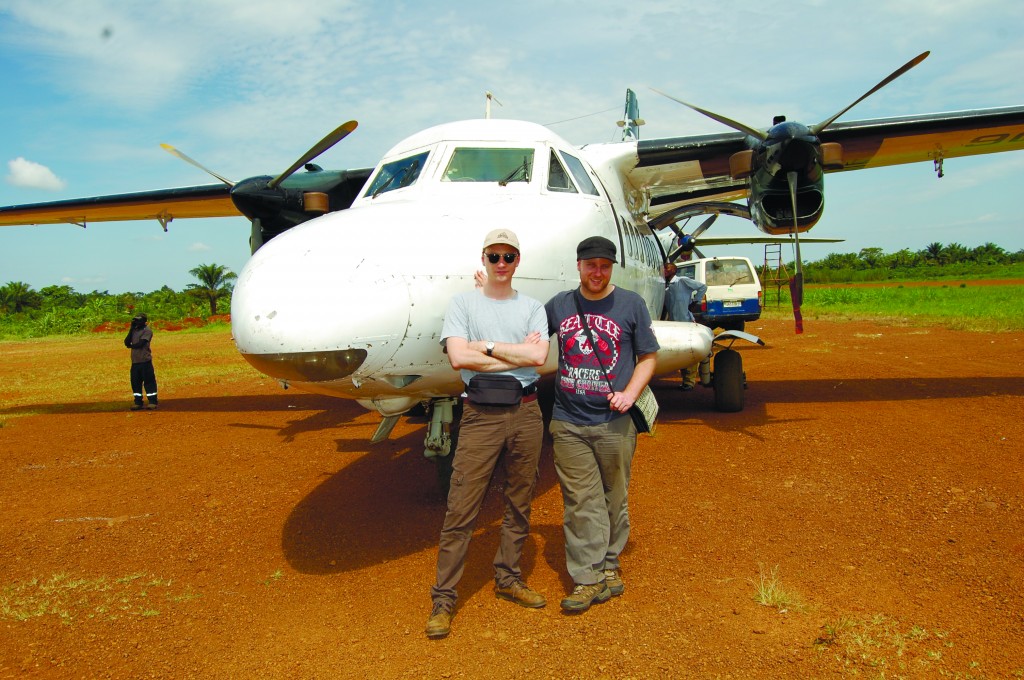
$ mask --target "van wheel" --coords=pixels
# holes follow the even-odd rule
[[[737,412],[742,411],[744,404],[744,376],[741,356],[737,351],[729,349],[718,352],[714,357],[713,376],[714,401],[716,410],[722,412]]]
[[[734,320],[730,321],[726,321],[721,324],[721,327],[725,330],[733,330],[742,332],[745,328],[745,322],[742,320]]]

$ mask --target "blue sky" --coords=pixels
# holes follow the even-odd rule
[[[755,127],[766,127],[775,113],[813,124],[843,108],[901,64],[926,49],[931,58],[845,115],[843,120],[1024,104],[1024,4],[1016,0],[699,1],[611,2],[383,2],[236,0],[125,2],[121,0],[0,0],[0,206],[209,183],[216,180],[159,149],[166,141],[229,179],[280,172],[341,121],[358,119],[359,129],[316,161],[326,168],[367,167],[404,136],[437,123],[483,116],[486,90],[499,98],[492,116],[542,122],[574,144],[617,139],[625,88],[639,92],[643,139],[722,131],[723,127],[649,91],[655,87]],[[810,235],[846,239],[845,244],[805,246],[805,260],[869,247],[921,249],[931,241],[975,246],[990,240],[1011,251],[1024,248],[1024,222],[1018,201],[1024,172],[1024,152],[946,161],[946,177],[937,180],[929,163],[829,176],[826,215]],[[174,221],[167,234],[154,222],[0,228],[0,282],[24,281],[36,288],[64,283],[78,290],[151,291],[165,284],[179,290],[194,280],[186,272],[200,263],[222,263],[238,273],[248,256],[248,222],[241,218]],[[718,235],[757,233],[737,218],[721,218],[714,228]],[[762,262],[763,246],[731,248]]]

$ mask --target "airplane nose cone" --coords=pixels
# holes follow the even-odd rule
[[[270,241],[255,253],[240,273],[232,298],[232,331],[237,347],[247,361],[264,374],[286,381],[317,383],[358,378],[359,373],[370,371],[392,357],[408,326],[410,301],[407,285],[401,277],[368,263],[358,247],[329,240],[304,238],[302,233],[287,233]]]

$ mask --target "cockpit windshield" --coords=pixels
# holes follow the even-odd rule
[[[429,152],[424,152],[388,163],[383,166],[364,195],[374,198],[383,193],[411,185],[416,181],[425,164]]]
[[[496,182],[503,186],[511,182],[529,182],[532,175],[534,152],[533,148],[487,148],[457,147],[441,179],[445,182]]]

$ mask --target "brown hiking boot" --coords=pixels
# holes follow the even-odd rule
[[[605,582],[608,587],[612,597],[621,595],[624,591],[624,584],[618,569],[605,569],[603,572],[605,578]]]
[[[518,580],[506,587],[500,587],[496,585],[494,589],[496,597],[508,600],[527,608],[543,608],[546,604],[546,600],[543,595],[529,588],[526,584]]]
[[[447,637],[450,631],[450,626],[452,615],[449,606],[443,603],[437,603],[433,608],[425,629],[426,636],[431,639],[439,639]]]
[[[604,581],[594,584],[587,585],[581,584],[576,584],[572,593],[561,601],[561,606],[563,610],[574,612],[582,612],[587,610],[594,602],[601,603],[607,601],[611,596],[611,592]]]

